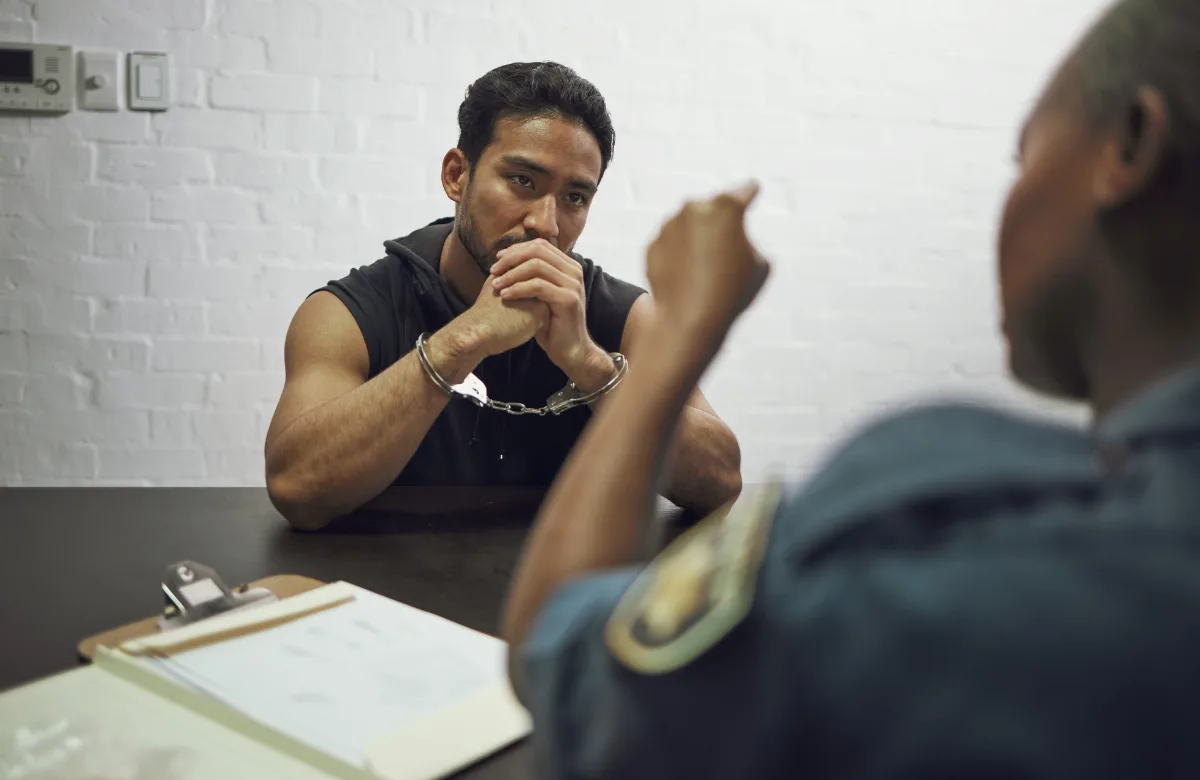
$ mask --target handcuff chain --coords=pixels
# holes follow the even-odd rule
[[[486,404],[488,408],[514,415],[529,415],[544,416],[550,413],[549,407],[529,407],[524,404],[513,402],[506,402],[489,399]]]
[[[425,344],[428,338],[428,333],[421,333],[416,342],[416,350],[422,369],[431,382],[448,396],[463,398],[477,405],[516,416],[533,415],[537,416],[558,415],[570,409],[590,404],[615,389],[622,381],[628,370],[628,362],[620,352],[608,353],[617,368],[606,384],[591,393],[582,394],[574,384],[569,382],[564,388],[548,398],[545,407],[530,407],[522,403],[500,401],[488,398],[485,385],[472,374],[460,385],[450,385],[437,371],[425,352]]]

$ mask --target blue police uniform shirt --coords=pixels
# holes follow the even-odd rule
[[[560,778],[1111,778],[1200,776],[1200,746],[1194,728],[1200,708],[1200,369],[1166,379],[1086,433],[971,405],[939,404],[912,409],[872,424],[838,450],[812,481],[786,495],[769,517],[765,550],[749,581],[752,593],[744,616],[664,664],[649,670],[630,616],[639,612],[668,629],[665,650],[691,619],[679,611],[712,609],[686,587],[667,588],[622,612],[634,583],[649,579],[660,563],[591,576],[560,586],[542,610],[519,659],[524,691],[535,725],[534,747],[541,776]],[[733,565],[681,541],[693,570],[718,574]]]

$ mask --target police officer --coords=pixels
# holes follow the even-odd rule
[[[742,229],[753,186],[685,206],[648,250],[647,269],[661,321],[645,334],[640,364],[587,430],[544,504],[517,573],[504,616],[513,686],[534,717],[537,763],[544,778],[1200,778],[1200,384],[1200,233],[1193,222],[1200,203],[1200,5],[1191,0],[1123,0],[1108,10],[1054,76],[1020,136],[1020,174],[1008,198],[999,235],[999,275],[1011,371],[1029,389],[1090,404],[1095,424],[1085,433],[970,405],[934,404],[875,421],[838,449],[808,484],[767,487],[692,529],[644,568],[631,565],[650,523],[652,500],[684,400],[767,275]]]

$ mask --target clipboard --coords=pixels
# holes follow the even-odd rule
[[[83,661],[94,661],[98,647],[116,648],[128,641],[153,635],[159,632],[157,624],[158,616],[153,616],[85,638],[77,646],[78,655]],[[298,575],[285,574],[266,577],[234,588],[234,592],[242,593],[255,588],[262,588],[270,591],[280,600],[305,593],[325,585],[322,581]]]
[[[181,614],[152,617],[81,641],[79,651],[94,662],[0,695],[0,759],[5,759],[5,733],[13,733],[18,743],[34,740],[63,760],[152,762],[169,752],[180,755],[204,777],[244,776],[293,777],[299,780],[433,780],[457,772],[530,735],[533,720],[512,694],[505,669],[506,645],[500,640],[343,581],[325,584],[306,577],[279,575],[234,588],[219,586],[224,600],[211,615],[194,610],[216,602],[181,599]],[[113,768],[78,770],[73,764],[62,769],[69,776],[105,776]],[[207,568],[198,565],[188,583],[206,585]],[[270,590],[269,598],[234,595],[258,587]],[[171,780],[159,767],[148,775]]]

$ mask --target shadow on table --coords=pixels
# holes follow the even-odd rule
[[[547,492],[540,488],[499,487],[396,487],[388,490],[359,510],[336,519],[322,530],[298,533],[318,535],[363,534],[412,534],[476,532],[486,529],[529,528]],[[656,516],[659,528],[685,529],[696,521],[694,514],[680,508],[661,498]]]
[[[545,491],[524,489],[406,488],[391,489],[363,509],[335,520],[321,531],[297,532],[285,524],[269,540],[270,555],[280,563],[331,575],[334,565],[352,567],[356,573],[377,568],[404,572],[407,578],[435,581],[511,576]],[[645,561],[694,521],[692,515],[661,499],[654,528],[640,557]]]
[[[361,509],[336,519],[323,529],[310,533],[318,535],[359,534],[411,534],[476,532],[486,529],[529,528],[546,492],[539,488],[425,487],[395,487],[387,490]]]

